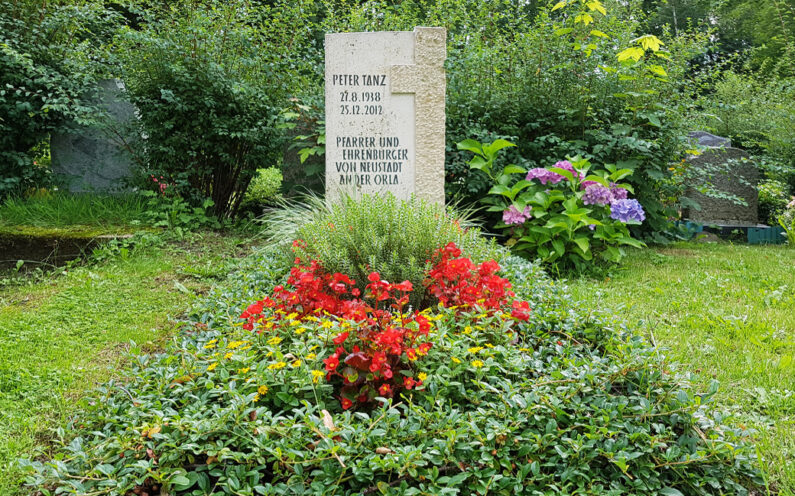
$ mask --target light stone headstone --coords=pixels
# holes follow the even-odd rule
[[[135,118],[135,107],[124,98],[122,94],[126,89],[120,79],[107,79],[99,81],[98,99],[95,103],[107,111],[107,121],[102,128],[77,127],[52,133],[51,144],[52,170],[57,182],[73,193],[92,192],[115,192],[123,189],[124,179],[130,176],[132,165],[131,157],[122,145],[122,140],[130,141],[128,132],[131,121]]]
[[[326,197],[331,201],[345,194],[357,197],[363,194],[391,194],[400,199],[414,197],[438,204],[444,204],[445,102],[445,87],[446,29],[436,27],[418,27],[412,32],[375,32],[327,34],[325,39],[326,61],[325,75],[326,119]]]

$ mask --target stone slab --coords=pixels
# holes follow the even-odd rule
[[[413,32],[379,32],[326,34],[326,197],[332,201],[342,195],[383,194],[390,193],[402,200],[413,196],[435,203],[444,204],[445,98],[445,76],[443,64],[446,56],[446,32],[444,28],[417,27]]]
[[[107,110],[107,120],[100,128],[74,127],[51,134],[51,146],[52,169],[57,183],[72,193],[95,192],[117,192],[123,189],[124,180],[131,175],[132,161],[127,151],[121,146],[119,136],[129,134],[129,125],[135,117],[135,107],[124,98],[123,93],[125,89],[123,83],[115,78],[99,81],[98,99],[95,103]]]
[[[688,189],[686,196],[701,205],[701,211],[691,207],[687,213],[687,219],[702,223],[754,226],[758,224],[758,193],[756,187],[759,176],[757,166],[747,159],[749,155],[743,150],[730,147],[708,149],[698,156],[691,157],[687,160],[701,175],[706,176],[715,190],[728,193],[743,199],[748,205],[739,205],[731,200],[711,197],[704,194],[692,187]]]

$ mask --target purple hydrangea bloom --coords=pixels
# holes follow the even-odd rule
[[[526,181],[531,181],[534,179],[538,179],[542,184],[546,185],[548,182],[552,184],[556,184],[564,179],[564,177],[554,173],[544,168],[534,168],[529,171],[526,177]]]
[[[611,218],[626,223],[631,221],[642,222],[645,218],[645,214],[641,205],[637,200],[631,199],[621,199],[614,201],[611,205]]]
[[[585,193],[583,197],[583,203],[586,205],[608,205],[613,199],[610,189],[598,184],[588,186],[585,190]]]
[[[595,185],[599,185],[601,184],[595,181],[587,180],[589,181],[582,181],[580,185],[580,190],[585,190],[587,187]]]
[[[625,189],[620,187],[615,183],[611,183],[610,191],[612,196],[612,201],[625,200],[628,198],[628,191]]]
[[[518,211],[518,210],[513,204],[508,209],[504,211],[503,216],[503,222],[508,225],[517,224],[522,224],[531,217],[531,211],[529,206],[525,207],[523,212]]]

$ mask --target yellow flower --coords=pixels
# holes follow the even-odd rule
[[[231,341],[227,346],[228,349],[233,349],[245,344],[245,341]]]
[[[291,320],[289,324],[289,326],[295,327],[296,326],[300,326],[301,324],[301,322],[297,320]]]
[[[519,351],[524,352],[528,352],[531,350],[527,348],[519,348]]]
[[[264,385],[260,385],[257,390],[258,395],[264,396],[265,395],[266,395],[269,389],[268,386]]]
[[[238,369],[238,374],[244,374],[249,372],[251,368],[247,367],[245,368]]]
[[[295,361],[291,363],[291,367],[294,368],[300,367],[302,364],[301,360],[295,360]]]
[[[217,339],[213,339],[205,344],[204,347],[206,349],[211,349],[215,347],[217,342]]]
[[[308,320],[315,321],[315,322],[319,320],[318,318],[314,316],[309,315],[303,318],[306,320]]]
[[[294,334],[300,335],[307,331],[307,329],[303,327],[301,327],[293,331],[296,333]]]
[[[321,377],[322,377],[326,374],[323,371],[319,370],[312,370],[312,374],[313,380],[314,383],[318,383]]]
[[[455,363],[459,364],[461,363],[461,359],[460,361],[459,359],[455,357],[451,357],[451,360]]]
[[[470,326],[466,326],[463,332],[466,334],[470,334],[472,331],[472,327]]]
[[[231,352],[229,352],[224,355],[224,359],[230,359],[233,355],[233,353]]]
[[[316,354],[314,353],[309,353],[306,357],[307,360],[314,360],[316,358]]]
[[[270,364],[268,367],[269,370],[277,370],[283,368],[287,365],[285,362],[275,362],[277,363]]]
[[[214,362],[207,367],[207,371],[211,371],[215,369],[217,367],[218,363],[216,362]]]
[[[483,347],[479,347],[479,346],[477,347],[472,347],[467,350],[469,353],[476,354],[482,350],[483,350]]]
[[[293,312],[286,316],[286,318],[289,320],[294,320],[298,315],[298,313],[294,312]]]
[[[482,361],[478,360],[475,360],[471,362],[471,365],[476,368],[480,368],[483,367],[484,363]]]
[[[494,348],[494,346],[492,344],[488,343],[487,343],[484,345],[488,348]]]
[[[329,328],[333,327],[333,322],[327,320],[323,322],[322,322],[320,326],[322,328]]]
[[[427,374],[423,372],[422,372],[418,374],[418,378],[422,381],[425,381],[427,378]]]
[[[266,328],[264,329],[269,329],[273,328],[274,324],[273,322],[267,322],[264,327]]]
[[[267,342],[267,344],[274,346],[277,345],[282,342],[282,338],[278,337],[271,337]]]
[[[259,394],[255,394],[253,401],[255,402],[259,401],[260,397],[260,395]]]

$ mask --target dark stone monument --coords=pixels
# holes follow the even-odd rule
[[[129,142],[129,131],[131,123],[135,117],[135,107],[121,95],[125,90],[123,83],[116,79],[100,80],[96,104],[107,111],[107,121],[103,126],[95,127],[77,126],[51,135],[52,170],[57,182],[72,193],[93,192],[119,192],[123,187],[123,179],[129,177],[132,164],[131,157],[122,144],[125,140]]]
[[[704,184],[692,184],[688,189],[686,196],[700,205],[701,209],[689,208],[687,214],[689,220],[706,224],[741,226],[756,226],[758,222],[758,199],[756,187],[759,175],[757,167],[748,159],[749,155],[743,150],[731,146],[731,140],[698,130],[689,134],[690,139],[696,140],[699,146],[706,147],[699,156],[689,156],[688,161],[697,174],[704,179]],[[745,205],[739,203],[732,199],[716,197],[722,194],[734,196],[744,201]],[[710,195],[699,191],[705,184],[710,191]]]

